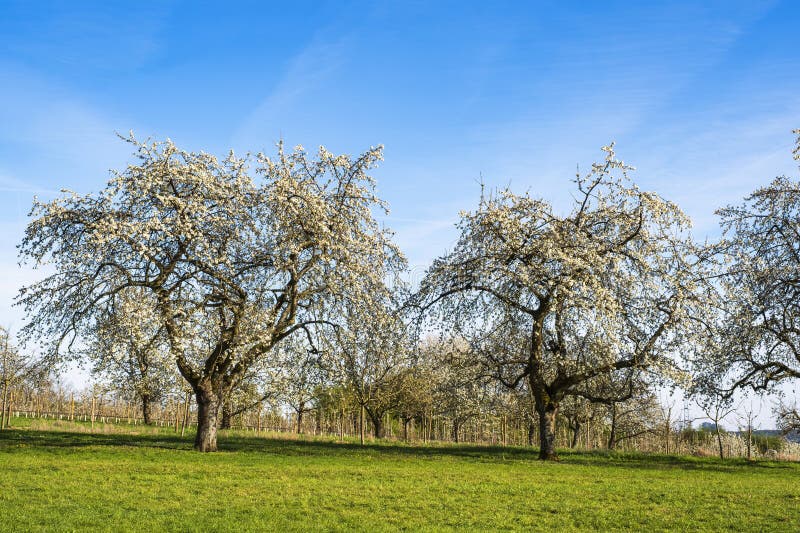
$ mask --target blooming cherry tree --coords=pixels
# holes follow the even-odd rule
[[[373,218],[373,211],[385,209],[368,172],[382,157],[381,148],[372,148],[356,158],[333,154],[322,147],[313,159],[301,146],[288,153],[280,144],[276,156],[237,157],[232,153],[222,160],[210,154],[182,151],[171,142],[140,142],[131,137],[137,160],[123,171],[114,172],[107,186],[97,194],[79,195],[71,192],[51,202],[35,202],[20,250],[23,259],[37,266],[48,263],[56,273],[22,290],[18,298],[29,314],[28,336],[48,339],[50,354],[72,354],[121,292],[134,288],[146,292],[165,334],[171,360],[194,391],[198,407],[198,429],[195,446],[199,451],[216,451],[216,428],[220,403],[255,363],[270,355],[274,346],[289,335],[307,333],[318,325],[336,319],[327,312],[335,301],[361,302],[390,266],[403,262],[389,235]]]
[[[750,195],[740,205],[728,206],[718,211],[724,236],[719,248],[724,262],[718,282],[719,295],[714,333],[695,358],[699,388],[729,399],[736,389],[748,388],[760,392],[772,390],[779,382],[800,378],[800,182],[782,175]],[[793,153],[796,160],[800,161],[800,130],[794,130],[798,136]]]
[[[702,256],[688,238],[689,219],[674,204],[630,184],[627,174],[632,169],[617,158],[612,146],[605,147],[605,161],[594,164],[586,175],[576,177],[573,209],[562,217],[545,201],[505,190],[482,198],[477,211],[461,213],[461,235],[453,251],[435,261],[421,284],[416,303],[453,334],[469,341],[485,372],[514,390],[524,384],[539,420],[540,459],[555,459],[555,423],[561,400],[579,391],[581,385],[602,375],[634,368],[654,368],[666,374],[678,374],[673,354],[688,334],[693,308],[698,266],[702,263]]]

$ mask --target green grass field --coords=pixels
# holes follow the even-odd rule
[[[182,439],[169,430],[148,429],[149,433],[135,435],[127,428],[96,427],[97,433],[87,433],[84,426],[51,422],[51,431],[23,428],[0,432],[0,531],[73,530],[207,531],[360,530],[560,530],[800,531],[800,464],[788,463],[728,461],[669,456],[617,455],[563,452],[559,463],[541,463],[531,449],[464,446],[412,446],[384,443],[366,446],[321,440],[291,440],[222,432],[218,454],[193,453],[189,436]],[[31,421],[15,420],[17,427]]]

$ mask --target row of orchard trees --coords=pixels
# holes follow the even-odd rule
[[[296,378],[282,383],[250,383],[224,402],[219,426],[259,432],[270,431],[327,434],[338,438],[370,434],[376,438],[386,437],[408,441],[444,440],[499,445],[533,444],[539,435],[536,414],[530,411],[526,390],[513,392],[491,380],[477,376],[472,365],[465,366],[463,346],[450,346],[431,339],[423,344],[417,357],[387,371],[387,378],[371,392],[371,401],[361,405],[355,388],[333,375],[326,375],[318,360],[308,357],[312,364],[298,368],[292,359],[287,360],[286,373],[292,372]],[[796,457],[798,449],[776,437],[766,438],[753,434],[753,412],[736,413],[740,436],[728,434],[713,423],[702,431],[692,431],[673,404],[662,405],[644,382],[625,384],[635,392],[629,399],[596,401],[570,395],[558,407],[556,441],[560,447],[624,449],[629,450],[751,456],[751,452]],[[110,422],[172,427],[182,435],[192,428],[196,412],[184,382],[163,378],[164,387],[144,391],[127,377],[119,382],[110,378],[78,392],[43,373],[18,373],[3,390],[2,410],[6,420],[13,414],[18,417],[46,419],[36,427],[52,427],[46,420],[85,421],[93,426]],[[708,418],[717,423],[734,409],[717,404],[707,411]],[[270,391],[265,400],[262,390]]]
[[[694,393],[725,398],[743,386],[765,391],[781,380],[800,376],[796,287],[800,278],[800,184],[780,177],[736,206],[719,210],[725,237],[716,243],[693,241],[687,217],[672,203],[634,186],[612,146],[604,147],[605,159],[575,179],[574,206],[563,214],[543,200],[505,190],[483,195],[477,209],[462,214],[459,239],[453,250],[435,261],[414,293],[401,282],[407,263],[373,214],[386,208],[368,171],[382,158],[378,147],[354,158],[321,150],[313,158],[301,147],[287,152],[281,144],[275,157],[217,157],[183,151],[170,142],[145,144],[130,137],[137,159],[95,195],[68,194],[51,202],[35,203],[21,248],[22,259],[36,266],[48,263],[55,273],[21,291],[18,299],[31,318],[21,334],[23,342],[41,342],[48,364],[75,359],[92,361],[97,372],[134,390],[145,414],[164,388],[182,378],[193,393],[197,407],[197,450],[214,451],[218,426],[266,400],[281,401],[301,415],[320,404],[320,390],[344,390],[379,437],[387,412],[411,423],[429,404],[447,414],[455,438],[460,425],[504,395],[515,397],[539,441],[541,459],[554,459],[558,419],[581,424],[567,412],[576,401],[607,407],[612,446],[620,426],[616,425],[622,403],[652,401],[652,385],[682,384]]]
[[[224,401],[218,427],[356,435],[371,434],[373,438],[434,439],[491,443],[532,443],[537,431],[534,414],[529,409],[525,390],[512,391],[477,373],[465,350],[466,346],[428,338],[410,358],[359,363],[340,370],[330,364],[326,356],[314,357],[303,347],[292,347],[269,380],[252,379]],[[195,407],[186,394],[186,385],[173,375],[151,376],[141,379],[103,367],[94,369],[99,381],[91,387],[77,392],[46,373],[19,373],[5,381],[3,406],[20,416],[51,419],[82,420],[109,419],[185,428]],[[661,429],[659,405],[654,395],[641,385],[635,398],[600,405],[581,398],[571,398],[561,407],[562,445],[589,444],[613,447],[622,441]],[[140,352],[130,352],[137,362],[143,358]],[[3,368],[11,369],[5,356]],[[123,361],[126,369],[132,362]]]

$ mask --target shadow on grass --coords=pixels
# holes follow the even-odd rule
[[[104,447],[134,447],[161,448],[177,450],[192,450],[192,440],[175,435],[142,435],[111,433],[98,433],[17,429],[0,431],[0,452],[7,451],[13,448],[25,448],[29,447],[44,448],[63,448]]]
[[[512,461],[519,462],[538,462],[538,450],[533,448],[492,446],[443,444],[429,445],[398,443],[393,441],[374,442],[361,445],[357,443],[332,441],[321,438],[288,438],[260,436],[227,435],[222,434],[218,442],[220,452],[256,453],[282,456],[383,457],[429,459],[452,457],[475,461],[501,463]],[[0,452],[23,452],[27,448],[58,449],[96,447],[122,447],[167,449],[192,453],[193,435],[148,434],[96,433],[13,429],[0,432]],[[583,451],[561,450],[559,464],[592,467],[605,467],[660,470],[681,469],[736,473],[746,469],[785,469],[800,470],[795,463],[759,461],[749,462],[743,459],[702,458],[687,456],[599,451]]]

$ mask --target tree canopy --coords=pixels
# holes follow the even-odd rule
[[[631,368],[656,368],[663,373],[677,375],[674,354],[690,330],[691,317],[700,301],[693,297],[704,255],[688,236],[689,221],[676,205],[631,184],[627,176],[632,167],[617,159],[612,146],[605,147],[605,161],[593,164],[588,174],[576,177],[573,209],[562,217],[546,201],[504,190],[482,198],[477,211],[462,213],[461,235],[453,251],[435,261],[422,284],[417,304],[430,311],[454,333],[469,340],[486,372],[512,389],[526,381],[540,421],[542,458],[554,456],[553,444],[555,417],[560,401],[592,378]]]
[[[314,325],[335,320],[327,312],[334,301],[369,301],[387,271],[404,261],[388,234],[373,218],[373,210],[385,209],[367,172],[381,159],[381,148],[373,148],[355,158],[333,154],[321,148],[313,160],[301,146],[288,153],[279,144],[277,156],[236,157],[232,151],[227,158],[180,150],[171,141],[146,143],[129,138],[138,161],[113,175],[106,188],[96,194],[67,194],[51,202],[36,202],[20,249],[22,257],[35,265],[50,264],[57,272],[22,290],[19,298],[32,318],[25,334],[48,340],[50,354],[67,353],[94,327],[98,319],[126,290],[146,290],[152,297],[159,322],[164,328],[171,358],[195,392],[199,410],[198,450],[216,449],[216,418],[220,402],[249,368],[289,334],[308,332]]]
[[[695,359],[698,386],[728,398],[738,389],[748,388],[758,391],[774,390],[775,385],[785,380],[800,378],[800,182],[785,176],[781,176],[747,196],[741,204],[727,206],[717,211],[723,231],[723,239],[719,246],[721,262],[714,329],[704,340],[703,349]],[[800,130],[796,130],[798,137],[793,153],[796,160],[800,161]]]

